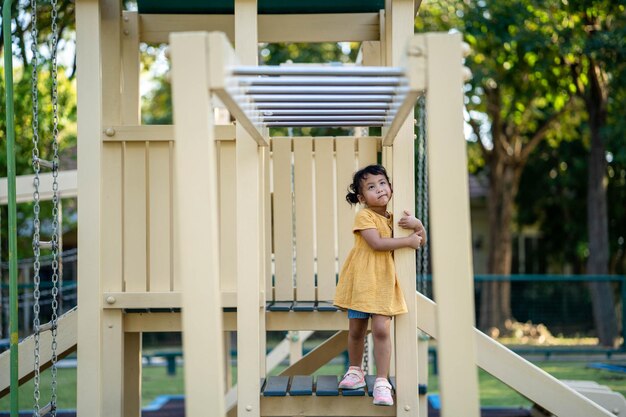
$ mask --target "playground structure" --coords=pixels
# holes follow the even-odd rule
[[[235,0],[233,14],[210,14],[210,10],[185,10],[183,6],[164,2],[150,6],[150,13],[124,12],[118,0],[76,0],[78,90],[79,308],[58,321],[62,354],[78,347],[78,416],[141,416],[141,332],[183,331],[187,415],[290,416],[294,415],[427,416],[426,395],[417,388],[427,382],[428,344],[421,332],[437,339],[441,416],[479,416],[477,365],[555,415],[589,417],[612,414],[474,329],[474,316],[466,162],[462,115],[463,51],[460,34],[412,34],[418,5],[411,0],[360,2],[361,11],[347,14],[350,2],[317,3],[298,13],[262,14],[255,1]],[[334,336],[282,373],[291,388],[345,349],[348,322],[345,314],[332,308],[336,274],[351,245],[352,210],[342,199],[353,171],[380,158],[392,175],[394,216],[415,205],[413,107],[420,94],[426,95],[429,164],[433,285],[437,304],[416,291],[414,251],[395,251],[396,267],[409,312],[394,319],[395,407],[374,407],[367,396],[321,396],[321,379],[308,395],[269,396],[260,394],[274,379],[266,378],[265,331],[337,331]],[[174,126],[142,126],[140,121],[139,42],[170,42]],[[303,98],[305,110],[316,107],[312,103],[336,103],[319,113],[319,119],[333,126],[383,126],[381,136],[346,137],[269,137],[267,127],[273,124],[262,109],[263,95],[273,95],[269,102],[277,103],[280,89],[286,89],[288,109],[298,110],[297,97]],[[363,66],[337,68],[318,66],[257,67],[257,43],[281,41],[317,42],[362,41]],[[229,385],[225,330],[238,332],[238,382],[236,391]],[[383,104],[384,119],[336,117],[338,107],[355,111],[364,103]],[[237,122],[220,126],[214,121],[215,108],[224,105]],[[318,83],[341,98],[305,98]],[[365,79],[380,87],[384,77],[390,92],[368,96]],[[265,79],[279,83],[255,91],[254,82]],[[305,112],[295,113],[305,125],[316,124]],[[342,86],[357,84],[357,97]],[[335,90],[320,80],[337,82]],[[20,376],[27,378],[26,358]],[[8,386],[0,379],[0,392]],[[27,350],[28,338],[19,349]]]

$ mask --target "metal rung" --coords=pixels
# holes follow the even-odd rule
[[[389,123],[377,122],[366,122],[360,121],[346,122],[340,121],[335,122],[329,121],[331,122],[269,122],[265,124],[270,127],[274,126],[277,127],[281,126],[285,127],[351,127],[384,126],[389,125]]]
[[[353,116],[362,115],[385,116],[389,115],[390,113],[383,109],[362,109],[364,110],[344,109],[301,109],[296,110],[290,109],[278,109],[274,110],[265,110],[260,112],[263,117],[268,116],[276,116],[299,115],[305,116],[314,115],[330,116],[337,115],[346,115]]]
[[[337,103],[339,102],[293,102],[287,103],[255,101],[254,106],[258,111],[277,109],[379,109],[386,110],[400,106],[394,103],[384,102],[374,103],[376,102]]]
[[[380,77],[386,76],[390,77],[403,76],[405,71],[401,68],[395,67],[371,67],[349,66],[292,66],[236,66],[231,68],[232,75],[272,75],[295,76],[365,76],[369,77],[373,76]]]
[[[41,332],[50,331],[57,328],[57,326],[55,322],[54,325],[52,321],[49,322],[44,324],[40,326],[39,325],[39,330],[40,334]]]
[[[56,243],[53,241],[39,241],[38,243],[38,247],[41,249],[45,249],[52,250],[56,248]]]
[[[336,95],[314,94],[308,95],[264,94],[257,95],[250,95],[250,97],[259,102],[382,102],[384,103],[393,101],[396,96],[392,95],[370,95],[366,94],[360,95]]]
[[[252,86],[243,88],[245,92],[250,95],[267,94],[333,94],[337,95],[344,94],[379,94],[392,95],[407,91],[405,87],[380,86]]]
[[[343,86],[395,86],[406,85],[407,81],[405,77],[341,77],[319,76],[301,77],[297,76],[285,77],[277,77],[240,77],[232,78],[227,82],[235,81],[242,85],[264,85],[285,86],[289,85],[312,86],[319,86],[323,85],[330,86],[334,85]]]
[[[56,163],[52,161],[48,161],[34,156],[33,160],[34,164],[38,164],[41,168],[42,167],[49,169],[55,169],[56,167]]]
[[[53,411],[53,409],[56,409],[56,404],[53,404],[52,402],[50,403],[49,403],[45,406],[41,408],[40,408],[38,413],[40,417],[43,417]]]
[[[300,121],[304,122],[319,121],[329,121],[362,122],[383,122],[388,118],[385,116],[352,116],[348,115],[328,116],[303,116],[268,116],[263,118],[264,123],[272,122],[291,121]]]

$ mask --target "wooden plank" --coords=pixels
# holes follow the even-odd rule
[[[315,309],[315,305],[316,303],[312,301],[297,301],[293,303],[293,308],[292,306],[293,311],[314,311]]]
[[[269,311],[275,311],[273,312],[282,311],[289,311],[291,310],[293,306],[293,302],[289,301],[274,301],[268,308]]]
[[[166,291],[164,292],[104,292],[102,300],[102,308],[107,309],[122,309],[145,308],[178,308],[182,307],[181,292],[174,292]]]
[[[258,41],[274,43],[279,42],[313,42],[366,41],[379,39],[379,26],[378,13],[345,13],[340,14],[268,15],[258,15]],[[167,43],[169,34],[173,32],[188,31],[217,31],[224,32],[233,43],[234,39],[234,18],[232,14],[228,15],[147,15],[140,15],[141,28],[140,37],[143,42],[152,43]],[[324,25],[325,30],[319,31],[320,25]]]
[[[345,198],[348,187],[352,182],[352,176],[356,169],[355,147],[354,138],[347,138],[341,138],[336,140],[336,145],[337,191],[337,224],[338,246],[338,264],[340,269],[342,265],[353,245],[354,240],[352,230],[354,219],[355,209],[347,203]]]
[[[289,391],[289,396],[308,396],[312,395],[313,389],[313,377],[308,375],[296,375],[291,378],[291,385]]]
[[[359,388],[355,389],[341,389],[340,391],[342,396],[347,397],[360,396],[364,396],[365,394],[365,389],[363,388]]]
[[[308,137],[299,137],[293,140],[294,156],[295,229],[296,251],[296,300],[315,300],[314,263],[314,216],[313,209],[314,205],[313,198],[314,194],[313,175],[313,160],[312,139]]]
[[[322,301],[318,301],[317,306],[317,310],[320,311],[338,311],[338,308],[333,305],[332,302]]]
[[[102,197],[103,201],[102,222],[108,226],[101,228],[103,256],[106,256],[107,262],[102,262],[102,289],[106,291],[122,291],[123,287],[123,194],[123,149],[122,144],[102,144],[102,164],[107,167],[106,173],[102,178]],[[95,292],[99,295],[99,291]]]
[[[171,245],[172,237],[172,187],[171,178],[172,174],[171,159],[171,146],[170,142],[148,144],[148,248],[149,258],[148,262],[149,290],[160,292],[174,290],[172,279],[172,249]]]
[[[274,138],[273,143],[273,195],[274,208],[273,213],[273,234],[275,267],[274,290],[274,296],[276,300],[293,300],[293,227],[291,219],[293,215],[292,200],[292,165],[291,140],[287,138]]]
[[[125,289],[129,291],[145,291],[147,287],[147,272],[146,262],[147,258],[146,197],[146,143],[124,143],[123,190],[123,223],[124,227],[123,234],[123,264]]]
[[[369,165],[378,163],[377,158],[378,143],[378,139],[371,137],[360,137],[357,139],[358,147],[358,166],[363,167]]]
[[[315,202],[316,206],[315,217],[317,268],[317,294],[318,300],[332,300],[335,293],[337,268],[336,263],[336,253],[335,214],[336,196],[333,192],[336,186],[334,180],[334,147],[333,138],[327,137],[319,137],[314,139],[315,153]]]
[[[237,283],[236,279],[237,273],[237,243],[236,236],[233,232],[236,228],[236,210],[232,209],[236,206],[236,165],[235,142],[220,142],[218,146],[219,156],[219,192],[220,198],[219,202],[220,206],[220,250],[219,254],[220,258],[220,287],[222,291],[236,291],[237,287]]]
[[[265,386],[263,392],[263,396],[286,396],[289,381],[289,377],[285,376],[271,376],[266,379]]]
[[[339,396],[338,384],[338,380],[337,376],[331,375],[321,375],[316,377],[316,396]]]

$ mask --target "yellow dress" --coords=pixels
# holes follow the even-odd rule
[[[363,230],[376,228],[379,232],[381,237],[386,238],[392,237],[393,218],[387,218],[365,207],[356,216],[353,229],[354,239],[354,247],[348,255],[340,273],[333,304],[341,308],[350,309],[368,313],[392,316],[408,312],[406,304],[401,290],[397,281],[397,277],[393,260],[392,251],[376,251],[372,249],[359,232]]]

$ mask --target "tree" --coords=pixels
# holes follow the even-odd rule
[[[466,61],[474,76],[466,87],[466,105],[469,117],[467,121],[473,130],[475,143],[481,151],[489,181],[488,209],[489,225],[489,252],[487,269],[492,275],[510,275],[512,258],[512,228],[516,198],[522,173],[534,150],[550,134],[558,136],[557,124],[572,104],[561,70],[553,64],[559,50],[545,40],[550,36],[551,2],[543,3],[541,8],[535,7],[533,0],[518,0],[511,2],[486,1],[457,3],[455,23],[463,33],[473,52]],[[510,283],[505,280],[482,283],[479,325],[484,331],[493,328],[502,330],[506,320],[511,319]]]
[[[562,18],[559,28],[562,45],[562,66],[570,72],[574,94],[583,100],[588,118],[590,145],[588,159],[587,198],[587,221],[589,245],[586,273],[592,275],[603,275],[608,273],[610,255],[607,201],[607,189],[606,128],[611,92],[624,78],[622,74],[626,71],[626,47],[623,41],[626,31],[623,17],[626,7],[623,3],[606,0],[577,0],[564,2]],[[617,326],[613,306],[613,294],[609,282],[591,282],[590,287],[592,294],[595,322],[601,345],[613,346],[617,335]]]

